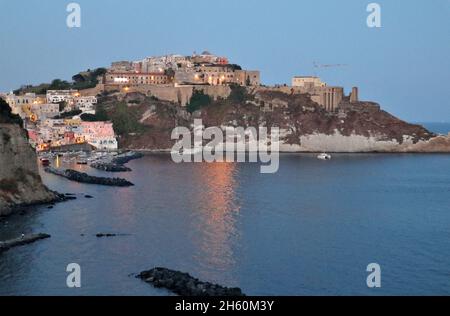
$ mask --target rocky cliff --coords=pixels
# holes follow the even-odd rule
[[[56,200],[58,196],[57,193],[48,190],[42,183],[38,170],[36,154],[29,144],[26,136],[26,132],[20,127],[16,118],[5,111],[4,104],[0,104],[3,109],[0,113],[0,216],[9,215],[16,207],[50,202]]]
[[[118,101],[124,103],[141,128],[129,133],[120,133],[119,145],[123,148],[137,150],[169,150],[174,143],[170,138],[172,129],[176,126],[190,127],[194,118],[201,118],[205,127],[213,126],[256,127],[260,126],[279,127],[282,133],[280,150],[287,152],[450,152],[450,138],[446,136],[437,136],[420,125],[410,124],[401,120],[382,110],[378,104],[371,102],[350,102],[347,98],[342,101],[337,111],[329,112],[311,100],[308,94],[292,94],[269,90],[257,92],[240,88],[236,88],[227,99],[219,99],[211,102],[192,114],[188,113],[186,109],[175,104],[136,94],[109,96],[100,101],[112,116],[116,111]]]

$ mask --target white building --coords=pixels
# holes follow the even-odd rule
[[[74,99],[75,107],[80,110],[84,113],[93,114],[95,114],[95,104],[97,104],[97,98],[94,96],[86,96],[82,97],[77,97]]]
[[[47,93],[47,102],[50,103],[57,103],[65,101],[66,102],[71,102],[74,98],[79,96],[78,90],[74,90],[70,89],[72,90],[48,90]]]

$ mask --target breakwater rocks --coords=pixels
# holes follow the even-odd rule
[[[104,171],[111,172],[127,172],[131,171],[131,169],[127,167],[121,165],[113,164],[115,163],[99,162],[95,162],[90,165],[92,168]]]
[[[125,234],[109,233],[97,233],[95,236],[98,238],[104,238],[115,237],[126,236],[130,236],[130,234]]]
[[[176,294],[183,296],[245,296],[239,288],[229,288],[207,282],[202,282],[186,273],[184,273],[164,268],[157,267],[150,270],[141,272],[137,277],[153,285],[158,288],[164,288],[169,290]]]
[[[10,249],[14,247],[20,246],[32,243],[39,240],[50,238],[51,236],[47,234],[39,233],[41,234],[37,234],[23,235],[18,238],[6,241],[0,242],[0,252],[2,252]]]
[[[76,182],[84,183],[101,185],[110,186],[115,186],[124,187],[133,186],[134,184],[124,179],[120,178],[110,178],[91,176],[85,173],[83,173],[70,169],[64,170],[60,170],[50,167],[45,168],[46,172],[60,176]]]
[[[127,152],[122,154],[121,154],[113,158],[112,163],[119,165],[123,165],[133,160],[142,158],[144,155],[141,153],[131,152]]]
[[[125,152],[127,153],[120,154],[111,159],[104,159],[94,162],[90,166],[93,168],[104,171],[111,172],[128,172],[132,170],[124,165],[132,160],[138,159],[143,157],[143,154],[134,152]]]

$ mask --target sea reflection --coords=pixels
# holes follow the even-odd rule
[[[236,219],[239,214],[240,206],[236,197],[237,181],[236,181],[238,169],[235,163],[221,163],[203,164],[199,171],[195,176],[200,178],[194,183],[203,183],[202,189],[198,191],[196,204],[198,207],[197,219],[193,222],[194,227],[193,230],[199,233],[194,238],[194,242],[198,251],[194,256],[194,260],[202,267],[203,278],[213,279],[217,272],[226,273],[233,270],[232,268],[236,263],[233,249],[233,245],[237,243],[239,235],[236,225]]]

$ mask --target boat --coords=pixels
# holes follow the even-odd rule
[[[325,153],[321,153],[317,158],[321,160],[331,160],[331,158],[332,158],[330,154]]]
[[[76,162],[76,164],[81,165],[87,165],[88,163],[87,159],[78,159]]]
[[[42,165],[45,166],[49,166],[50,164],[50,163],[49,159],[45,158],[41,158],[40,160]]]

